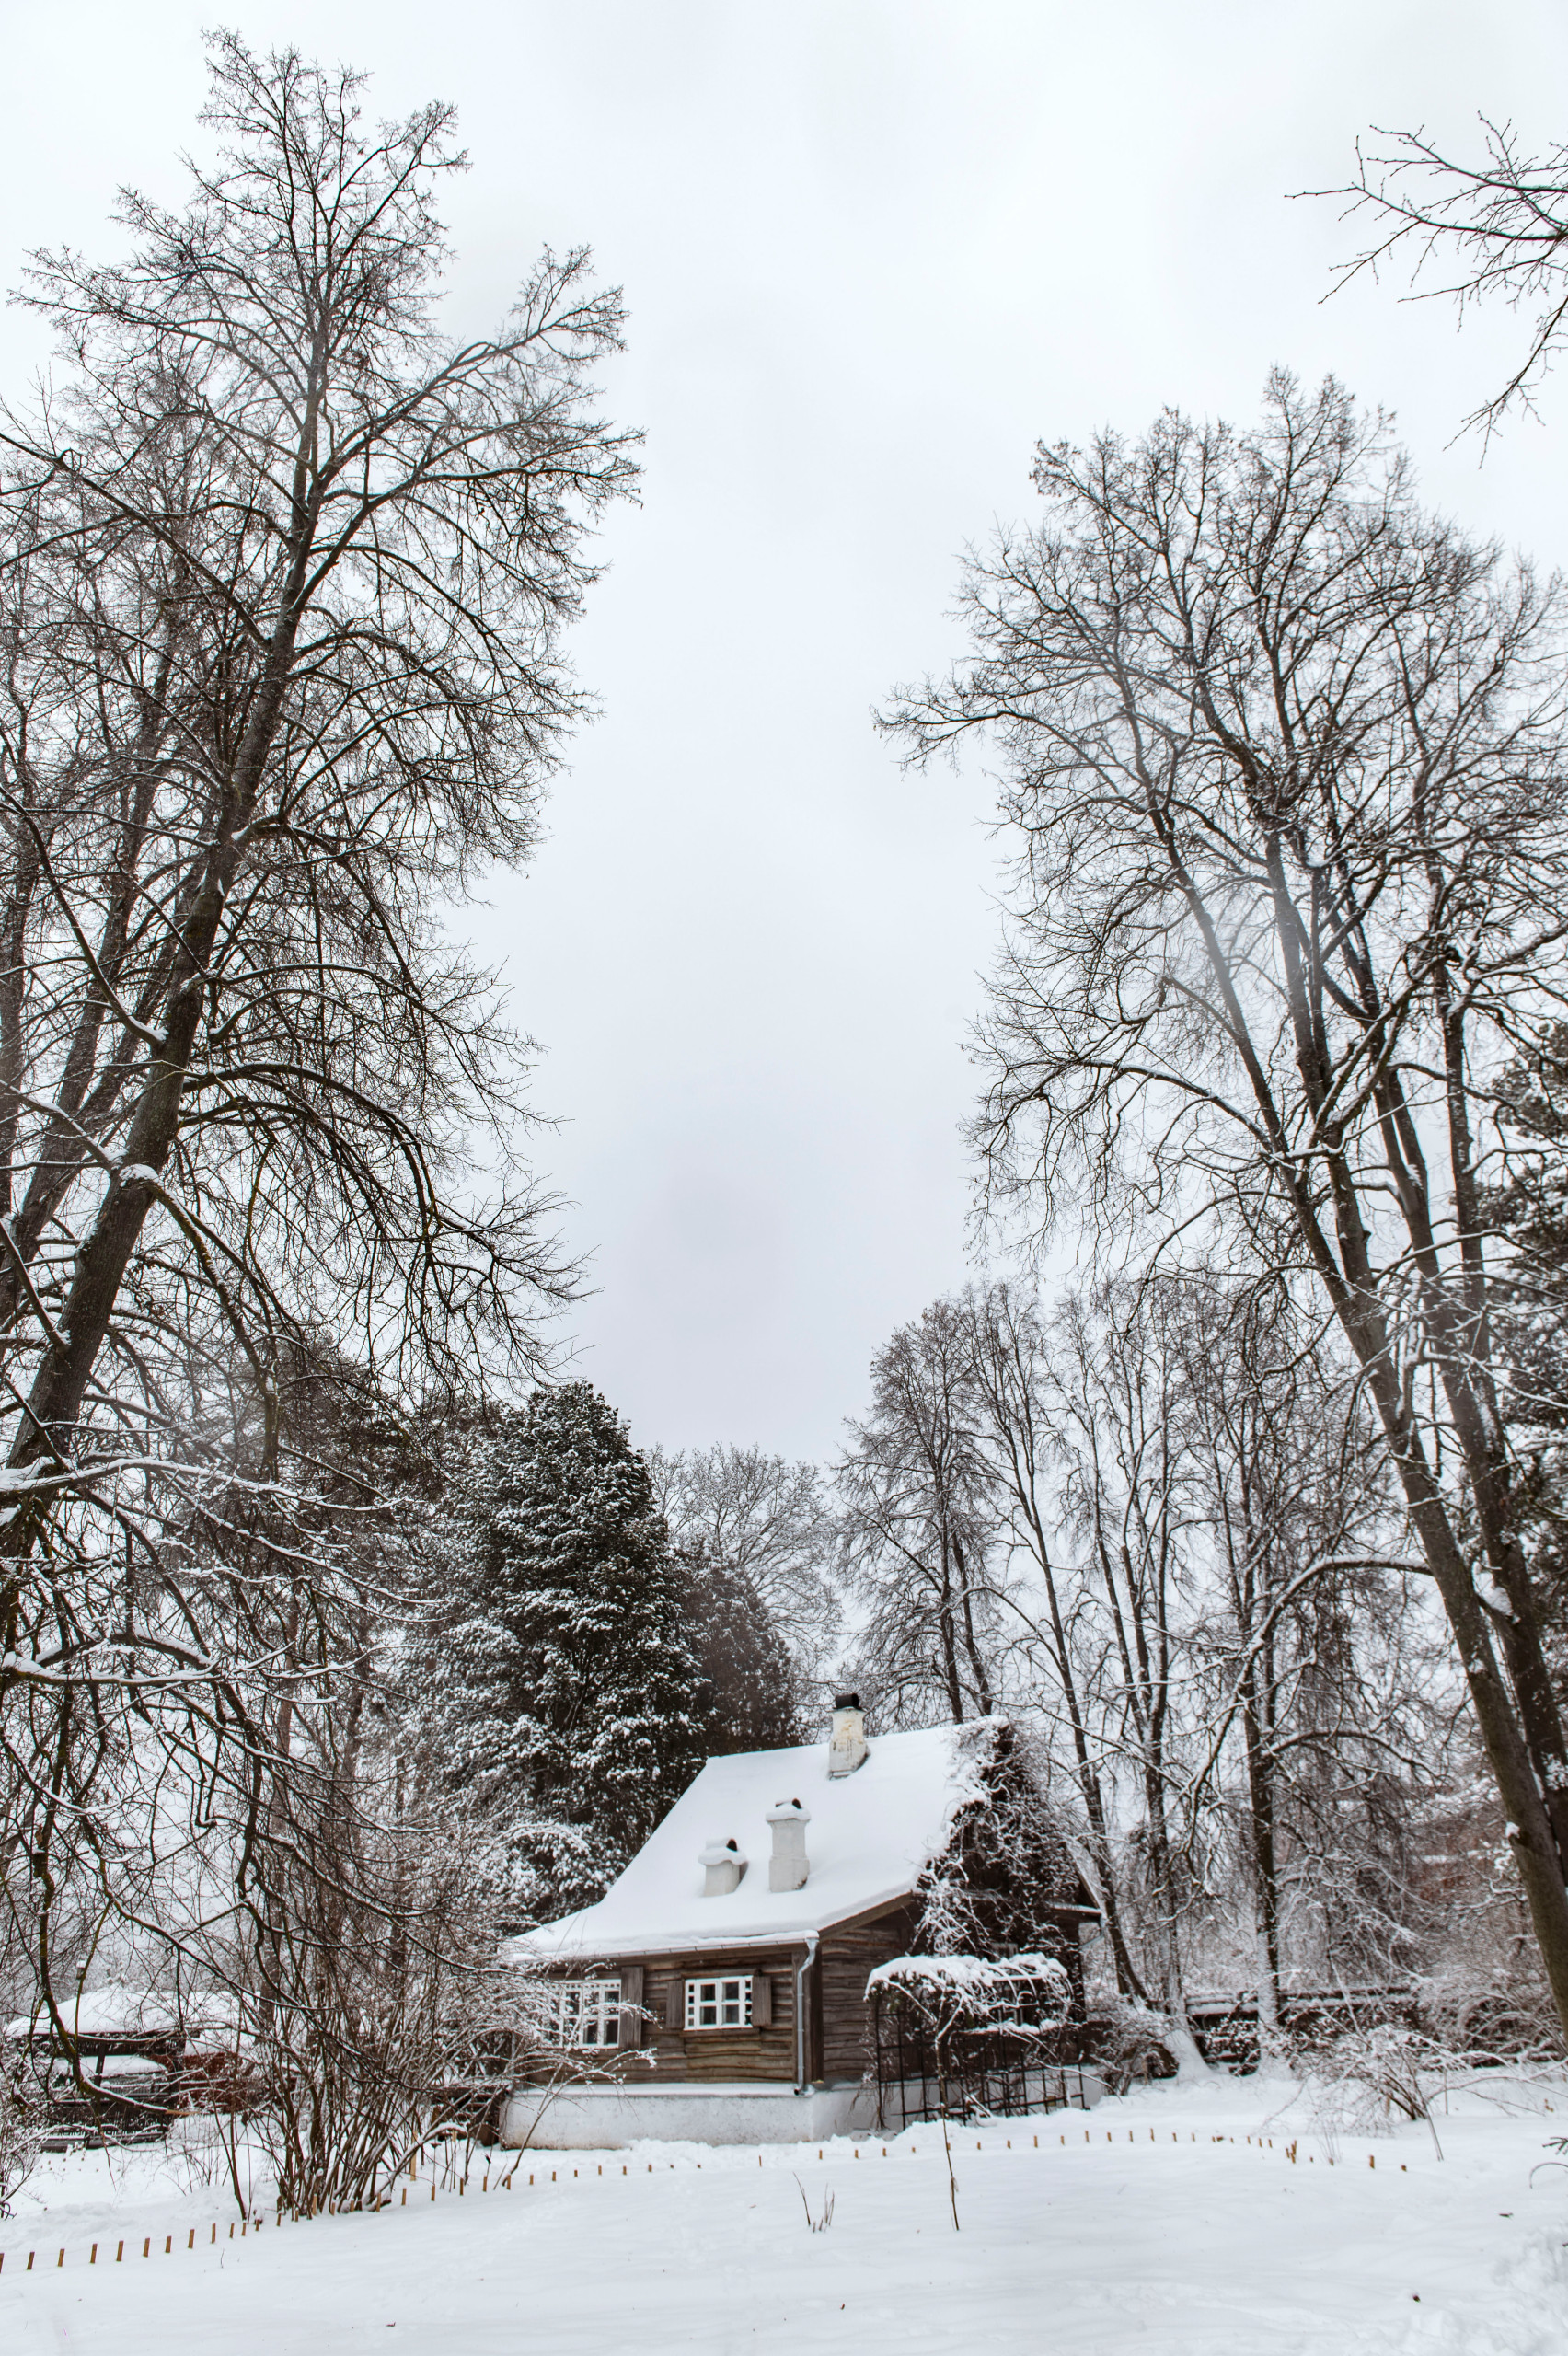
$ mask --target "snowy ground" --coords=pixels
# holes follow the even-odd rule
[[[617,2356],[761,2351],[817,2356],[1010,2356],[1010,2351],[1227,2356],[1568,2356],[1568,2172],[1532,2173],[1552,2131],[1568,2129],[1568,2089],[1500,2085],[1454,2096],[1436,2121],[1443,2158],[1424,2127],[1376,2137],[1316,2131],[1286,2083],[1224,2080],[1107,2101],[1092,2114],[1006,2122],[953,2141],[961,2231],[953,2233],[940,2134],[927,2128],[890,2142],[763,2152],[645,2145],[626,2154],[526,2154],[513,2189],[431,2194],[426,2178],[393,2211],[228,2234],[235,2208],[160,2154],[119,2154],[112,2186],[100,2155],[51,2160],[0,2228],[0,2350],[113,2350],[116,2356],[314,2356],[375,2348],[403,2356]],[[801,2193],[814,2216],[833,2196],[831,2228],[808,2231]]]

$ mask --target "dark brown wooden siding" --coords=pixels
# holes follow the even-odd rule
[[[656,2062],[628,2056],[609,2065],[617,2073],[638,2083],[794,2082],[797,2065],[795,2029],[796,1977],[805,1949],[742,1947],[718,1955],[657,1956],[616,1966],[626,1989],[641,1969],[640,2050],[653,2049]],[[874,1918],[824,1932],[807,1985],[806,2075],[810,2081],[858,2081],[873,2061],[870,2009],[865,1998],[866,1980],[875,1967],[911,1949],[919,1920],[917,1906],[907,1901]],[[770,1991],[770,2023],[747,2031],[720,2030],[686,2034],[678,2023],[684,2016],[684,1983],[688,1977],[743,1974],[765,1976]],[[1075,1982],[1076,2012],[1081,2016],[1081,1964],[1078,1950],[1077,1916],[1064,1915],[1060,1923],[1060,1948]]]
[[[793,2082],[795,2071],[795,1975],[801,1950],[743,1949],[723,1956],[655,1957],[643,1959],[641,2048],[653,2048],[657,2064],[632,2058],[621,2065],[621,2074],[637,2083]],[[690,2034],[665,2025],[672,1988],[682,1992],[677,2012],[684,2012],[684,1982],[688,1977],[731,1975],[739,1973],[765,1975],[770,1986],[770,2026],[744,2031],[713,2030]]]
[[[628,2055],[612,2068],[632,2082],[653,2084],[742,2082],[793,2083],[797,2065],[795,2026],[796,1977],[805,1948],[742,1948],[720,1954],[642,1958],[640,2049],[653,2049],[655,2062]],[[833,2081],[859,2079],[871,2059],[865,1978],[875,1966],[908,1949],[916,1926],[916,1909],[905,1903],[876,1919],[824,1933],[808,1983],[806,2069],[808,2079]],[[760,1973],[769,1983],[771,2021],[766,2027],[687,2033],[670,2021],[684,2016],[684,1984],[687,1977]],[[616,1968],[628,1974],[638,1968],[634,1962]]]
[[[873,2059],[870,2038],[870,2012],[864,1994],[867,1976],[876,1966],[907,1951],[917,1923],[913,1907],[902,1906],[870,1922],[825,1933],[822,1940],[816,1974],[820,1995],[820,2057],[814,2073],[829,2082],[860,2079]]]

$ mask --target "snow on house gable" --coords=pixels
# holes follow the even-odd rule
[[[795,1940],[894,1904],[913,1891],[924,1868],[946,1848],[957,1811],[983,1795],[982,1776],[1003,1721],[986,1721],[873,1737],[863,1762],[851,1773],[829,1777],[826,1743],[711,1758],[605,1895],[597,1903],[508,1943],[519,1959],[617,1958]],[[770,1890],[771,1811],[795,1800],[810,1814],[804,1831],[808,1874],[801,1888]],[[705,1896],[704,1852],[733,1842],[745,1867],[733,1889]]]

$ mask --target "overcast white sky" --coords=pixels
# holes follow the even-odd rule
[[[1364,283],[1322,306],[1332,268],[1355,244],[1331,205],[1286,202],[1288,191],[1343,181],[1366,125],[1419,123],[1471,150],[1479,108],[1540,137],[1568,135],[1568,15],[1542,0],[796,0],[443,1],[18,6],[5,0],[0,41],[11,98],[0,156],[0,277],[13,284],[26,248],[63,240],[107,251],[106,214],[124,180],[172,195],[204,83],[199,29],[216,11],[250,39],[370,68],[376,112],[453,99],[474,167],[450,203],[458,320],[489,322],[541,243],[588,243],[631,307],[631,350],[606,375],[608,410],[648,432],[643,507],[617,517],[576,660],[604,709],[554,795],[548,844],[526,875],[497,879],[475,935],[508,969],[516,1015],[545,1045],[536,1097],[563,1125],[539,1149],[599,1290],[572,1318],[582,1366],[651,1442],[739,1440],[826,1456],[887,1333],[965,1276],[964,1042],[995,935],[984,779],[903,780],[869,719],[889,687],[957,651],[950,609],[962,545],[1029,509],[1032,445],[1112,422],[1136,432],[1161,404],[1246,416],[1275,360],[1394,407],[1435,502],[1554,564],[1568,555],[1568,382],[1480,468],[1476,445],[1445,446],[1518,340],[1505,313],[1470,323]],[[0,380],[15,392],[43,349],[30,321],[0,313]]]

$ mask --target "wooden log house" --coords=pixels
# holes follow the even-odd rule
[[[963,1902],[969,1868],[963,1826],[994,1801],[1011,1732],[999,1719],[868,1738],[857,1697],[840,1696],[827,1743],[712,1758],[601,1901],[513,1943],[513,1954],[546,1969],[552,2038],[567,2075],[548,2093],[518,2084],[502,2116],[502,2141],[594,2149],[654,2135],[721,2142],[811,2140],[867,2126],[875,2111],[866,1979],[874,1967],[920,1944],[936,1869]],[[1046,1886],[995,1892],[1030,1928],[1020,1946],[1050,1942],[1082,1991],[1078,1934],[1098,1911],[1062,1849]]]

